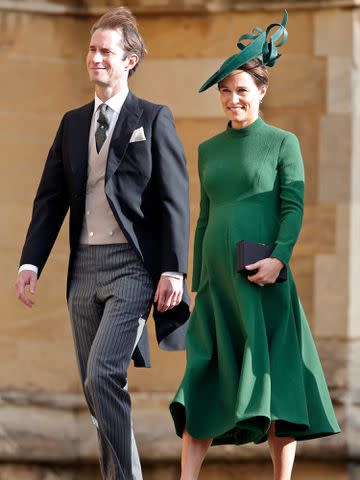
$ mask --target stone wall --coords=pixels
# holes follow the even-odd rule
[[[24,309],[16,300],[13,289],[19,256],[31,210],[31,203],[47,152],[63,112],[86,102],[93,94],[87,79],[84,59],[87,49],[89,28],[97,15],[118,2],[91,0],[74,5],[70,2],[0,1],[0,69],[4,82],[0,97],[0,130],[3,172],[0,180],[1,262],[4,273],[1,277],[0,302],[2,309],[0,325],[0,463],[0,480],[46,480],[76,478],[90,480],[96,479],[96,440],[82,399],[65,302],[65,279],[68,254],[67,225],[63,228],[39,283],[33,310]],[[360,390],[359,305],[357,273],[360,267],[359,190],[360,157],[359,144],[359,88],[360,14],[355,1],[286,2],[289,13],[289,40],[283,48],[284,55],[271,72],[270,89],[263,105],[265,121],[297,133],[301,143],[307,178],[304,225],[293,259],[293,268],[302,300],[318,344],[330,388],[344,431],[343,435],[299,445],[299,456],[306,463],[300,463],[293,479],[354,479],[360,473],[350,462],[359,460],[360,452],[358,411]],[[192,233],[198,211],[197,144],[225,127],[215,90],[198,95],[197,88],[234,49],[239,34],[281,19],[283,4],[272,2],[139,1],[128,2],[136,12],[149,54],[130,83],[136,94],[153,101],[168,104],[174,112],[178,131],[186,150],[191,183]],[[148,479],[175,479],[180,443],[173,433],[167,405],[181,378],[184,367],[184,353],[158,352],[152,331],[152,370],[130,370],[130,386],[133,393],[135,427]],[[227,447],[212,449],[204,479],[221,478],[263,479],[270,475],[266,446]],[[326,468],[329,458],[338,464]],[[225,468],[223,461],[236,462]]]
[[[75,467],[55,467],[43,465],[38,466],[24,466],[3,464],[5,465],[0,465],[0,480],[10,480],[14,479],[29,480],[101,480],[100,475],[91,468],[82,466]],[[236,463],[230,461],[222,464],[216,463],[207,463],[203,468],[199,480],[255,480],[268,480],[272,478],[272,468],[270,463]],[[300,462],[295,465],[293,480],[348,480],[349,476],[349,471],[354,472],[354,468],[348,469],[344,465],[334,466],[327,463],[308,463]],[[179,480],[178,468],[171,464],[159,463],[161,464],[144,464],[145,476],[145,480]]]

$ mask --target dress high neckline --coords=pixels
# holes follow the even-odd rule
[[[249,125],[245,127],[238,129],[232,128],[231,126],[231,122],[228,122],[226,132],[233,136],[241,137],[242,136],[246,136],[257,132],[264,124],[265,123],[261,117],[258,117],[256,120]]]

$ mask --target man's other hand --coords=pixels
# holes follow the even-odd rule
[[[28,270],[22,270],[18,275],[15,285],[16,290],[17,298],[27,306],[31,308],[34,304],[34,302],[26,293],[26,288],[29,284],[29,290],[30,294],[34,295],[35,294],[37,279],[37,275],[34,271]]]
[[[157,310],[160,312],[164,312],[176,306],[180,303],[182,297],[183,291],[183,279],[169,276],[162,275],[158,283],[154,298],[154,302],[157,303]]]

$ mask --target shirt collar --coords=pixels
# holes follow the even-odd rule
[[[129,92],[129,88],[125,88],[118,92],[117,94],[110,98],[105,102],[99,99],[99,98],[95,93],[95,101],[94,112],[96,112],[98,108],[102,103],[106,103],[112,110],[118,114],[119,114],[124,103]]]

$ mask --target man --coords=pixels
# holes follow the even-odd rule
[[[144,325],[153,301],[158,343],[165,349],[182,348],[189,303],[184,281],[187,269],[187,253],[189,229],[188,196],[188,181],[183,151],[175,130],[171,113],[168,108],[139,99],[128,90],[128,79],[146,52],[134,18],[128,9],[120,7],[107,12],[92,28],[87,64],[90,80],[95,86],[95,100],[64,115],[46,162],[35,199],[32,217],[22,254],[16,287],[18,298],[30,308],[34,302],[26,293],[27,285],[34,295],[37,280],[46,262],[67,212],[70,207],[70,255],[67,292],[68,303],[75,345],[84,392],[94,422],[97,428],[101,453],[100,467],[105,480],[141,479],[141,470],[131,425],[129,395],[127,391],[127,370],[132,356],[137,366],[149,366],[147,336]]]

